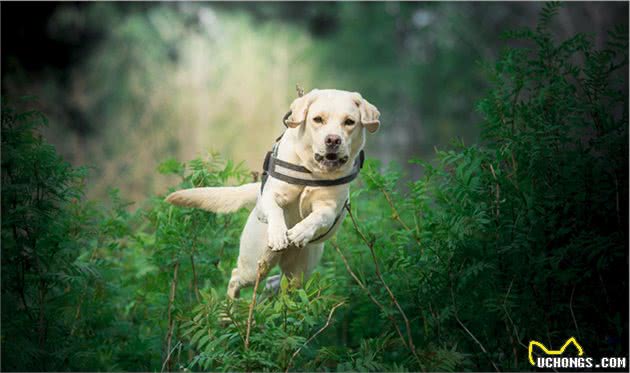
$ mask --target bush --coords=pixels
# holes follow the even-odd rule
[[[16,113],[3,105],[2,116],[2,353],[2,370],[36,370],[57,369],[70,364],[78,350],[68,351],[67,336],[73,334],[79,315],[72,312],[72,304],[78,304],[86,291],[96,291],[86,286],[99,275],[93,262],[88,259],[96,232],[95,213],[91,206],[78,203],[81,196],[85,169],[74,169],[57,155],[53,147],[44,143],[34,132],[35,128],[45,123],[45,119],[37,112]],[[86,352],[95,349],[89,340],[77,341]],[[97,325],[99,314],[89,321]]]
[[[556,44],[545,27],[558,5],[545,6],[538,29],[508,33],[509,37],[522,39],[531,47],[507,49],[490,72],[495,87],[477,106],[484,117],[482,144],[470,146],[455,142],[453,149],[437,152],[437,165],[413,160],[424,169],[424,177],[408,184],[408,192],[403,195],[397,172],[377,173],[378,166],[369,163],[363,175],[366,188],[355,192],[355,213],[384,267],[384,278],[398,298],[411,323],[411,333],[420,354],[420,365],[416,365],[408,352],[402,360],[406,335],[398,338],[399,344],[383,354],[383,359],[414,369],[528,370],[527,345],[532,338],[557,347],[572,335],[578,338],[592,356],[625,356],[627,329],[628,156],[627,54],[627,29],[615,29],[605,49],[594,51],[586,35],[580,35]],[[347,315],[353,347],[363,339],[378,337],[390,311],[397,315],[398,328],[404,331],[403,315],[392,305],[380,314],[383,325],[374,323],[373,318],[361,315],[371,304],[361,293],[349,301],[355,311]],[[365,273],[364,283],[373,285],[372,291],[387,305],[382,282],[361,256],[366,247],[348,222],[338,237],[354,267]],[[338,292],[353,294],[350,289]]]

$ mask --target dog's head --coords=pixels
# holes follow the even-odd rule
[[[319,90],[315,89],[291,103],[291,113],[286,121],[288,127],[297,129],[298,142],[296,151],[302,160],[322,172],[332,172],[338,170],[352,162],[364,146],[366,130],[371,133],[376,132],[380,124],[378,110],[358,93],[336,90]]]

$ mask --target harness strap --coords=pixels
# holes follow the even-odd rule
[[[260,189],[261,195],[269,175],[267,171],[266,170],[268,169],[271,156],[272,152],[267,152],[264,160],[263,167],[263,171],[261,177],[261,191]]]
[[[317,241],[328,235],[335,227],[339,221],[344,212],[343,209],[349,209],[349,200],[347,199],[344,204],[344,206],[340,212],[335,218],[334,222],[326,232],[311,240],[310,243],[316,242]]]
[[[267,152],[263,165],[263,173],[261,179],[261,194],[264,188],[269,175],[275,178],[294,185],[315,186],[324,187],[340,185],[352,182],[358,176],[363,165],[365,156],[362,150],[356,160],[352,171],[349,175],[336,179],[315,179],[301,178],[283,173],[276,168],[280,167],[305,174],[309,176],[313,173],[305,167],[293,164],[276,158],[273,151]]]
[[[292,112],[292,110],[289,110],[285,115],[283,118],[282,122],[288,129],[287,119],[291,116]],[[281,134],[280,138],[283,136]],[[275,141],[278,141],[279,139],[278,137],[278,140]]]
[[[287,162],[277,158],[272,154],[270,158],[273,163],[272,163],[268,165],[272,170],[274,166],[278,166],[282,167],[299,172],[311,174],[311,171],[304,167]]]

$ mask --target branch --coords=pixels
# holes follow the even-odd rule
[[[517,330],[516,326],[513,321],[506,306],[507,299],[511,291],[512,286],[513,284],[514,278],[513,278],[509,286],[503,302],[502,307],[504,311],[506,316],[512,327],[514,335],[516,336],[518,342],[523,348],[527,349],[528,347],[527,345],[523,344]]]
[[[175,297],[178,278],[178,274],[180,263],[178,259],[174,266],[173,279],[171,283],[171,287],[170,291],[168,307],[168,321],[167,344],[167,351],[171,351],[171,347],[174,325],[174,321],[172,313]],[[170,353],[167,353],[167,357],[162,367],[167,366],[168,370],[171,371],[171,366]]]
[[[23,253],[20,261],[21,263],[21,277],[19,269],[17,272],[18,274],[18,292],[24,306],[25,312],[31,321],[31,322],[35,322],[34,318],[27,303],[25,293],[25,273],[26,269],[25,264],[26,258]],[[13,223],[12,226],[13,239],[16,244],[19,242],[18,237],[17,227],[15,223]],[[16,208],[17,202],[13,201],[13,208]],[[20,250],[23,252],[25,250]]]
[[[256,298],[257,292],[261,278],[265,277],[268,273],[271,267],[270,265],[275,257],[280,253],[272,251],[268,246],[261,258],[258,262],[257,274],[252,295],[252,300],[250,304],[247,322],[245,342],[245,350],[249,349],[250,341],[250,337],[251,327],[253,315],[253,311],[256,304]]]
[[[378,189],[382,192],[389,205],[391,209],[393,214],[392,218],[400,224],[404,229],[412,234],[412,236],[420,250],[421,255],[424,255],[424,247],[415,233],[401,218],[399,213],[391,197],[386,189],[379,187]],[[444,264],[446,264],[435,250],[429,248],[430,251],[435,255],[438,260]],[[376,182],[367,172],[366,174],[376,185]]]
[[[193,276],[193,289],[196,299],[199,303],[200,297],[199,293],[197,275],[195,265],[194,254],[194,250],[190,257],[192,270]]]
[[[576,287],[574,285],[571,293],[569,307],[572,318],[578,335],[578,338],[582,338],[581,337],[579,329],[575,315],[573,309],[573,300]]]
[[[500,371],[499,369],[490,357],[487,351],[483,345],[467,327],[463,323],[458,316],[458,312],[455,300],[453,289],[452,281],[451,280],[450,288],[451,292],[451,296],[454,309],[454,316],[459,325],[463,328],[468,335],[477,343],[483,352],[487,355],[488,359],[498,373]]]
[[[514,277],[509,285],[508,289],[504,298],[503,304],[502,306],[508,321],[512,327],[514,336],[515,336],[517,343],[525,349],[528,349],[528,346],[522,343],[520,336],[519,336],[517,328],[512,319],[506,306],[507,299],[511,291],[513,285]],[[515,365],[514,370],[516,370],[518,362],[517,356],[517,352],[515,348],[513,348],[513,352],[515,355]],[[539,352],[535,351],[531,352],[537,357],[543,356]],[[510,339],[513,345],[513,339],[511,333],[510,335]],[[555,372],[558,373],[558,370],[554,368],[550,368]],[[509,330],[506,332],[510,333]],[[506,327],[507,329],[507,322]]]
[[[415,350],[415,346],[412,339],[410,323],[404,311],[398,302],[395,296],[385,281],[381,273],[377,258],[374,251],[374,243],[368,240],[360,229],[350,208],[346,205],[347,210],[355,229],[361,238],[368,247],[375,265],[375,272],[380,281],[383,285],[388,293],[392,302],[396,307],[403,318],[404,319],[408,341],[409,349],[420,364],[420,360]]]
[[[298,84],[296,84],[296,92],[298,96],[299,97],[300,97],[304,96],[304,92],[305,94],[303,87],[302,87]]]
[[[495,200],[496,206],[496,210],[495,215],[496,213],[496,218],[498,219],[500,215],[499,204],[500,206],[500,187],[499,182],[492,164],[490,163],[489,162],[489,166],[493,177],[496,183],[496,193],[495,191],[496,198],[496,202]]]
[[[87,296],[86,292],[89,286],[89,281],[86,281],[85,285],[82,292],[82,296],[81,296],[75,312],[75,317],[71,329],[70,336],[73,336],[76,330],[77,324],[79,320],[81,312],[81,308],[83,303]],[[93,263],[96,257],[97,249],[100,245],[100,237],[97,241],[97,246],[93,249],[89,259],[89,263]]]
[[[365,284],[363,284],[356,274],[352,270],[346,258],[343,254],[338,246],[334,242],[330,241],[332,246],[334,247],[341,257],[347,270],[349,273],[374,304],[377,305],[384,315],[386,315],[391,322],[405,347],[409,348],[406,340],[392,315],[387,312],[385,308],[373,295],[370,291]]]
[[[169,352],[167,355],[167,357],[162,366],[161,371],[162,372],[163,372],[165,367],[166,363],[170,361],[170,357],[173,351],[178,348],[181,344],[181,341],[179,341]]]
[[[512,326],[515,335],[519,344],[525,348],[528,348],[521,341],[516,328],[510,316],[506,306],[506,303],[512,288],[514,281],[513,277],[509,286],[503,301],[502,306],[506,316]],[[508,333],[512,347],[514,358],[514,369],[517,369],[518,365],[518,351],[514,342],[514,338],[510,330],[506,320],[505,319],[506,332]]]
[[[292,363],[294,359],[305,346],[314,339],[326,329],[330,324],[333,315],[336,309],[346,303],[342,301],[334,306],[332,307],[325,325],[310,337],[308,339],[304,344],[293,353],[291,357],[285,370],[285,373],[287,373],[290,368]]]

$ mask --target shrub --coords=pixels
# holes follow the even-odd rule
[[[383,355],[385,360],[416,369],[528,370],[527,343],[533,338],[557,347],[572,335],[578,338],[592,356],[625,355],[627,333],[628,177],[627,30],[619,27],[609,34],[609,41],[603,50],[594,50],[588,37],[580,34],[557,44],[546,28],[558,5],[546,5],[537,29],[507,33],[508,37],[522,39],[529,47],[507,48],[498,62],[489,69],[494,87],[477,107],[484,117],[482,144],[469,146],[456,142],[451,150],[437,151],[437,164],[414,160],[424,171],[424,178],[408,183],[408,192],[403,194],[398,172],[390,171],[381,176],[372,162],[363,173],[366,188],[355,192],[355,213],[386,270],[383,275],[411,320],[411,331],[420,355],[419,365],[406,353],[403,335]],[[350,323],[350,346],[358,347],[361,340],[380,336],[389,312],[396,314],[397,327],[404,331],[403,317],[392,304],[379,314],[381,323],[364,314],[371,301],[347,288],[351,310],[340,323]],[[347,221],[339,237],[354,269],[366,275],[363,280],[383,304],[389,304],[381,282],[364,260],[365,245]]]

